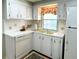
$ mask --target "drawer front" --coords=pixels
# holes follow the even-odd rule
[[[30,47],[32,47],[32,43],[31,39],[26,39],[24,40],[23,40],[19,42],[16,43],[16,57],[20,56],[25,53],[26,53],[33,48]]]
[[[16,42],[21,41],[25,39],[32,39],[32,34],[30,34],[26,35],[20,36],[16,38]]]

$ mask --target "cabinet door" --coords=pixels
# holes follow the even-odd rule
[[[52,44],[52,58],[55,59],[61,59],[62,56],[60,56],[60,54],[63,55],[60,53],[62,53],[61,50],[61,39],[56,37],[53,37]]]
[[[41,35],[38,33],[34,33],[34,34],[33,38],[34,36],[33,41],[33,49],[39,52],[40,52],[40,40],[41,42],[40,38],[41,40]]]
[[[63,1],[59,1],[58,4],[58,19],[59,19],[63,20],[61,19],[66,20],[66,14],[67,16],[66,9],[66,3]]]
[[[7,19],[11,18],[11,11],[12,1],[8,0],[7,0],[6,4],[7,2]],[[6,11],[6,10],[5,9],[5,11]]]
[[[16,39],[19,41],[16,41],[16,57],[18,57],[23,54],[25,53],[29,53],[27,52],[31,51],[32,47],[31,49],[32,45],[30,44],[32,44],[31,40],[32,41],[31,39],[26,37],[24,37]]]
[[[12,2],[11,7],[10,17],[14,19],[17,19],[18,17],[18,6],[17,2]]]
[[[26,6],[26,8],[27,14],[26,12],[27,16],[26,16],[28,20],[31,20],[32,18],[32,7],[30,6]]]
[[[49,36],[44,36],[42,37],[41,46],[41,53],[42,53],[48,56],[51,56],[51,37]]]
[[[27,17],[26,12],[26,6],[21,3],[19,3],[19,19],[26,19],[26,15]]]

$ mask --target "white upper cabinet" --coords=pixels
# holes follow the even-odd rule
[[[58,15],[58,20],[66,20],[67,11],[66,10],[66,3],[64,1],[60,1],[60,0],[58,2],[58,13],[57,11]]]
[[[25,4],[27,3],[18,2],[19,5],[18,6],[19,11],[18,9],[19,13],[19,19],[29,20],[32,19],[32,6],[30,5]]]
[[[11,4],[9,16],[11,17],[9,18],[16,19],[18,18],[18,4],[16,2],[12,2]],[[7,11],[7,13],[8,13],[8,12]]]
[[[27,14],[26,18],[30,20],[32,19],[32,6],[26,6],[27,10],[26,8],[26,16]]]
[[[32,19],[32,9],[30,8],[32,8],[31,4],[30,4],[27,2],[20,1],[14,0],[3,0],[3,19],[20,19],[27,20]]]
[[[3,19],[17,19],[18,10],[17,6],[18,8],[16,1],[14,0],[3,0]]]

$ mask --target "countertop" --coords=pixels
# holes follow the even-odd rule
[[[17,37],[21,36],[32,33],[34,31],[28,30],[24,31],[14,30],[8,30],[10,31],[5,31],[3,34],[13,37]]]
[[[59,32],[55,32],[52,34],[43,33],[38,31],[34,31],[28,30],[24,31],[14,30],[8,30],[10,31],[5,31],[4,34],[12,37],[17,37],[21,36],[35,32],[37,32],[45,35],[57,37],[63,38],[64,34],[64,33]]]
[[[64,34],[63,32],[54,32],[53,34],[49,34],[37,31],[34,31],[40,33],[44,35],[50,36],[63,38]]]

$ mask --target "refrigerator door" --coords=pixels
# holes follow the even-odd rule
[[[65,38],[65,50],[64,59],[77,59],[77,29],[67,28]]]
[[[77,7],[67,7],[67,16],[66,27],[70,27],[69,26],[73,27],[77,27]]]

